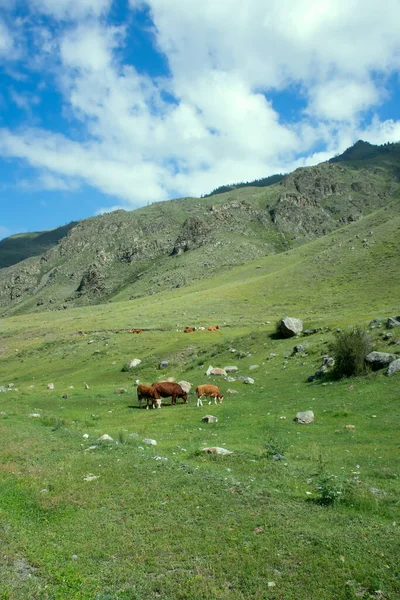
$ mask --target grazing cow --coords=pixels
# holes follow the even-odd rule
[[[206,329],[209,331],[215,331],[220,330],[220,326],[218,325],[216,326],[210,326]]]
[[[144,332],[144,330],[142,329],[132,329],[131,328],[130,333],[139,334]]]
[[[150,408],[149,407],[150,400],[153,408],[161,408],[161,401],[159,393],[151,386],[146,385],[142,384],[137,384],[137,395],[139,404],[139,408],[141,408],[143,398],[146,399],[146,409]]]
[[[171,382],[164,382],[157,382],[152,384],[152,386],[162,398],[172,397],[172,405],[176,405],[176,399],[181,397],[186,404],[188,400],[188,394],[181,388],[179,384]]]
[[[218,387],[214,385],[205,384],[197,386],[196,391],[198,400],[197,401],[197,406],[203,406],[202,401],[202,397],[207,397],[214,398],[215,405],[217,402],[217,398],[219,403],[222,403],[223,397],[220,392]],[[211,405],[211,399],[209,403]]]
[[[195,331],[195,327],[192,327],[186,326],[184,330],[184,333],[188,333],[193,332]]]

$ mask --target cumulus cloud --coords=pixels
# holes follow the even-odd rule
[[[136,206],[178,195],[200,195],[224,183],[252,179],[318,162],[344,149],[360,137],[371,141],[399,139],[399,122],[380,122],[377,117],[364,124],[365,115],[386,100],[388,77],[400,69],[400,12],[398,0],[386,0],[385,10],[377,10],[376,0],[296,0],[252,0],[196,1],[182,0],[130,0],[131,11],[148,8],[154,24],[153,36],[156,47],[168,60],[169,72],[163,77],[151,78],[123,59],[129,40],[128,27],[106,24],[112,0],[33,0],[32,5],[36,11],[71,23],[52,32],[41,24],[36,30],[37,61],[52,58],[52,71],[74,134],[54,132],[48,129],[0,129],[0,153],[8,157],[19,157],[38,169],[43,186],[55,185],[55,189],[86,183],[119,200],[121,207]],[[283,119],[273,95],[289,90],[298,90],[305,108],[290,123]]]
[[[10,52],[12,52],[14,44],[12,33],[8,28],[5,23],[0,20],[0,58],[9,56]]]

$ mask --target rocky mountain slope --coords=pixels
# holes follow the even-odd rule
[[[398,201],[400,190],[400,144],[378,147],[359,142],[340,157],[314,167],[298,169],[274,185],[267,187],[246,187],[234,189],[226,193],[202,198],[187,198],[160,203],[130,212],[118,211],[71,224],[61,236],[59,230],[54,230],[52,245],[38,256],[32,256],[13,265],[9,252],[5,264],[11,265],[0,269],[0,313],[6,315],[16,313],[51,310],[98,303],[118,298],[122,295],[126,298],[141,297],[167,289],[185,286],[194,280],[204,279],[233,266],[247,263],[260,257],[285,251],[313,239],[330,233],[373,212]],[[0,260],[5,247],[10,248],[10,238],[0,243]]]

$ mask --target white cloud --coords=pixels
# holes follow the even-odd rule
[[[49,59],[64,100],[64,110],[79,133],[75,138],[42,129],[0,130],[0,154],[21,158],[39,170],[39,182],[46,189],[67,189],[85,182],[120,200],[122,206],[136,206],[178,195],[200,195],[224,183],[256,178],[324,160],[352,144],[358,137],[384,141],[399,134],[399,123],[374,121],[366,128],[362,128],[362,115],[385,100],[387,78],[400,67],[400,8],[397,0],[386,0],[384,11],[375,0],[247,0],[167,0],[147,0],[155,26],[154,33],[158,49],[165,54],[171,71],[167,78],[150,79],[122,61],[124,45],[128,43],[128,28],[108,26],[104,19],[112,0],[33,0],[32,6],[39,12],[76,22],[52,32],[41,25],[36,27],[36,64],[47,69]],[[286,123],[270,100],[272,92],[288,90],[300,89],[307,106],[294,122]],[[142,0],[129,0],[132,9],[144,8]],[[165,92],[175,101],[167,102]],[[323,149],[315,153],[315,145]]]
[[[0,57],[7,57],[13,49],[14,43],[12,34],[4,22],[0,21]]]
[[[89,16],[98,17],[104,14],[109,10],[113,0],[30,0],[30,8],[42,13],[49,15],[58,19],[71,21],[80,19]]]

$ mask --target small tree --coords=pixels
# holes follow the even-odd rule
[[[367,367],[365,361],[366,356],[372,351],[372,343],[368,332],[361,327],[357,326],[345,331],[340,331],[335,333],[335,338],[330,348],[331,352],[335,359],[335,364],[333,372],[334,377],[339,378],[346,376],[347,377],[359,375],[365,372]]]

